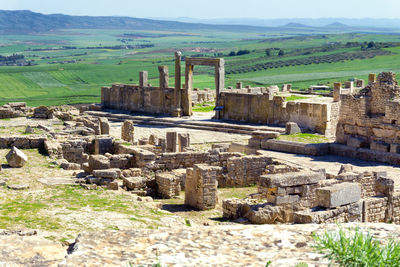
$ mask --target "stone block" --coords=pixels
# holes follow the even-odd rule
[[[92,175],[98,178],[102,178],[117,179],[121,177],[121,170],[119,169],[105,169],[101,170],[94,170]]]
[[[179,152],[184,152],[186,148],[189,148],[190,146],[190,134],[186,133],[179,133],[178,136],[178,144]]]
[[[121,129],[121,139],[128,142],[133,143],[134,141],[134,125],[133,121],[129,120],[125,120]]]
[[[361,188],[359,184],[355,183],[347,183],[343,183],[337,184],[327,187],[320,188],[316,190],[318,205],[322,207],[329,208],[334,208],[353,203],[358,202],[361,198]]]
[[[389,152],[390,148],[390,145],[386,143],[382,142],[372,141],[370,145],[370,149],[373,150],[384,152]]]
[[[89,158],[89,167],[88,169],[90,174],[93,170],[106,169],[110,169],[110,160],[106,157],[102,155],[91,155]]]
[[[294,134],[301,133],[301,130],[297,123],[293,122],[287,122],[286,125],[286,134]]]
[[[177,152],[177,132],[167,132],[166,135],[166,152]]]
[[[141,177],[130,177],[126,178],[123,178],[123,186],[124,186],[129,190],[136,190],[145,188],[146,184],[145,178]]]
[[[113,182],[109,182],[107,185],[107,189],[112,190],[117,190],[119,189],[119,185],[117,181],[111,181]]]
[[[24,166],[28,159],[27,157],[22,151],[15,147],[12,147],[12,148],[6,156],[6,160],[7,160],[9,166],[13,168],[20,168]]]
[[[110,136],[110,138],[96,138],[94,141],[94,154],[99,154],[112,153],[113,151],[113,140]]]
[[[326,179],[325,171],[321,171],[315,172],[293,172],[280,174],[276,174],[264,175],[260,177],[260,186],[268,188],[288,187],[304,185],[315,184],[322,180]]]
[[[180,184],[180,180],[178,176],[177,178],[173,173],[162,173],[160,174],[156,174],[157,192],[159,196],[163,198],[168,199],[172,198],[176,196],[179,196],[181,188]]]
[[[107,118],[101,117],[103,118],[99,118],[100,132],[101,135],[109,135],[110,133],[110,127],[109,122]]]
[[[355,148],[359,148],[363,146],[365,143],[365,139],[356,137],[348,137],[347,142],[347,146]]]

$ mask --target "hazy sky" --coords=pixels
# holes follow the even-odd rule
[[[0,9],[7,10],[15,10],[26,9],[47,14],[54,13],[59,13],[75,15],[102,15],[106,16],[119,15],[137,17],[182,17],[205,18],[245,18],[249,17],[254,18],[310,18],[333,17],[363,18],[367,17],[380,18],[400,18],[400,0],[283,0],[174,0],[0,0]]]

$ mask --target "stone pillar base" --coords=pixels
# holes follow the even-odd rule
[[[178,108],[173,110],[172,111],[171,115],[174,117],[181,117],[182,115],[182,109]]]

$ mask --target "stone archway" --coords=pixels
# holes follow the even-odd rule
[[[182,106],[183,110],[182,112],[184,116],[192,116],[192,101],[193,79],[193,71],[195,65],[214,66],[215,68],[215,76],[216,98],[216,106],[220,105],[219,104],[219,95],[220,91],[224,89],[224,75],[225,77],[224,58],[185,58],[186,65],[185,74],[185,88],[182,95]]]

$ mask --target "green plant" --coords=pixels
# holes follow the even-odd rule
[[[313,237],[316,243],[313,248],[322,254],[333,263],[337,263],[341,266],[352,267],[381,267],[400,266],[400,243],[391,239],[385,245],[375,239],[371,233],[363,233],[361,229],[357,228],[352,230],[346,231],[339,227],[339,231],[335,232],[327,232],[321,235],[314,234]]]
[[[304,99],[308,99],[309,97],[300,96],[296,95],[292,95],[285,98],[285,99],[287,102],[292,101]]]
[[[308,267],[308,264],[303,262],[301,262],[297,264],[296,263],[295,267]]]
[[[267,262],[265,267],[269,267],[272,262],[270,261]]]

